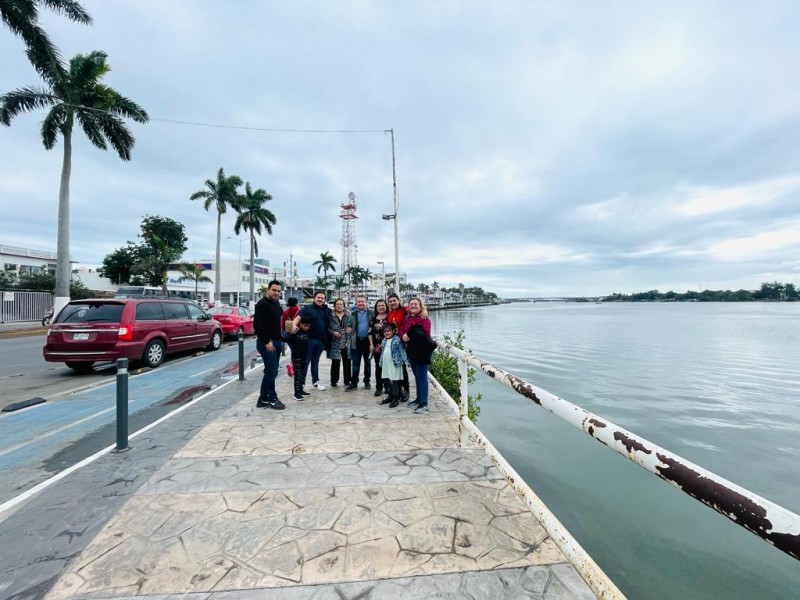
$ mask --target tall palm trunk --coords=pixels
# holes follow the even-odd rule
[[[69,187],[71,174],[72,128],[72,119],[69,117],[63,132],[64,150],[60,185],[59,196],[57,234],[57,259],[55,281],[54,315],[58,315],[59,311],[70,301],[70,283],[71,275],[70,252],[70,194]]]
[[[218,211],[217,223],[216,242],[215,278],[215,288],[214,303],[221,301],[221,260],[220,256],[221,240],[221,219],[222,213]],[[238,267],[237,268],[237,274],[238,272]]]
[[[255,300],[255,278],[254,276],[255,272],[254,268],[255,250],[255,242],[253,229],[250,229],[250,263],[249,268],[250,272],[249,281],[249,300],[248,305],[250,310],[254,310]]]

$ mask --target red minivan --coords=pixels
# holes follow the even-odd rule
[[[203,348],[216,351],[222,345],[222,326],[194,303],[185,300],[112,298],[77,300],[71,301],[51,323],[43,351],[44,359],[49,362],[63,362],[70,368],[80,371],[90,371],[94,362],[127,358],[153,368],[161,364],[166,354],[187,350]]]

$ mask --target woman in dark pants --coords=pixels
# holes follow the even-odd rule
[[[375,375],[376,389],[373,396],[380,396],[384,391],[388,394],[389,390],[384,384],[382,377],[382,371],[380,363],[381,355],[381,346],[384,336],[383,331],[383,327],[388,321],[388,307],[387,303],[384,299],[380,299],[375,302],[373,313],[375,313],[371,324],[370,333],[372,339],[373,355],[375,366]]]
[[[331,387],[338,387],[340,364],[342,368],[343,382],[345,386],[350,385],[351,369],[351,363],[349,351],[352,331],[351,315],[349,311],[345,310],[345,304],[343,299],[339,298],[335,300],[333,314],[331,321],[332,338],[331,347],[327,357],[331,359],[330,378]]]

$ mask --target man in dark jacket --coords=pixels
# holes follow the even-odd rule
[[[294,326],[297,327],[301,317],[308,317],[311,321],[311,326],[308,332],[309,340],[308,346],[307,363],[310,368],[312,379],[312,388],[321,391],[327,389],[319,380],[319,362],[322,352],[331,341],[331,324],[332,312],[325,302],[325,292],[320,291],[315,294],[313,303],[304,306],[294,320]]]
[[[356,300],[356,307],[352,312],[353,333],[351,337],[350,353],[351,357],[351,384],[346,387],[345,391],[355,390],[357,387],[362,359],[364,364],[364,389],[370,389],[371,367],[370,361],[371,343],[370,332],[374,315],[372,310],[368,309],[366,296],[360,294]]]
[[[273,279],[268,285],[266,295],[255,305],[253,326],[257,339],[256,347],[263,360],[264,366],[264,371],[259,398],[256,407],[261,408],[267,408],[282,410],[287,407],[278,399],[275,386],[283,344],[281,337],[281,316],[283,311],[279,301],[281,294],[281,285],[279,281]]]

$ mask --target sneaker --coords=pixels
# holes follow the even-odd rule
[[[284,410],[287,408],[286,407],[281,401],[276,398],[277,399],[271,400],[273,401],[268,402],[266,407],[269,408],[276,410]]]
[[[368,390],[372,388],[371,387],[370,382],[369,384],[368,382],[364,384],[364,389]]]
[[[376,389],[373,395],[376,397],[378,397],[382,395],[382,390],[380,389]]]
[[[416,408],[419,406],[419,402],[420,401],[416,400],[412,402],[411,402],[407,405],[409,409],[410,408]]]
[[[349,384],[345,389],[345,391],[351,391],[357,389],[357,385],[355,384]]]
[[[416,408],[413,412],[415,413],[413,414],[428,414],[429,410],[427,405],[421,405]]]
[[[312,387],[317,390],[319,391],[323,391],[327,388],[325,386],[318,382],[314,383],[313,383]]]
[[[300,401],[304,401],[305,397],[302,393],[295,393],[293,397],[294,397],[295,400]]]
[[[330,386],[331,388],[335,388],[339,386],[338,385],[337,383],[331,383]]]
[[[310,396],[311,394],[311,393],[304,390],[301,390],[300,394],[305,397],[306,396]]]

